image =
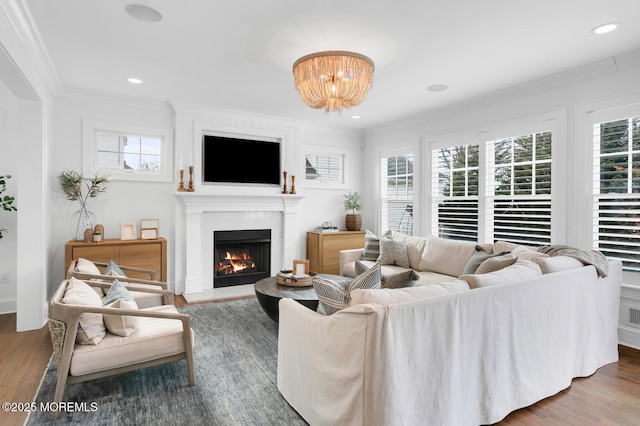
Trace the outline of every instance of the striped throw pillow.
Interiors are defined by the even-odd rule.
[[[313,277],[313,286],[319,300],[317,312],[326,315],[330,315],[351,305],[351,300],[350,292],[354,289],[379,289],[381,286],[381,276],[380,265],[377,264],[354,279],[350,279],[340,276],[324,274],[320,274]]]
[[[371,231],[367,230],[365,234],[365,244],[363,253],[362,260],[367,260],[376,261],[380,254],[380,239]]]

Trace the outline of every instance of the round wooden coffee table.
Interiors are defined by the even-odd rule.
[[[281,285],[276,282],[276,277],[271,277],[260,280],[254,284],[254,288],[258,301],[265,312],[276,324],[279,320],[279,314],[278,303],[281,298],[291,298],[310,309],[316,311],[318,304],[318,298],[312,286],[302,287],[294,287]]]

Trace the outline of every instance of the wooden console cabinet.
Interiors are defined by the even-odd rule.
[[[159,239],[131,240],[107,239],[98,243],[87,243],[80,241],[68,241],[65,246],[65,275],[72,260],[79,258],[84,258],[96,262],[108,263],[112,260],[117,264],[133,267],[156,270],[156,280],[167,282],[167,269],[166,238],[157,238]],[[134,278],[150,278],[146,275],[137,276],[134,272],[126,274]]]
[[[365,231],[340,231],[336,232],[307,232],[307,257],[309,260],[310,271],[318,273],[331,274],[339,274],[339,254],[340,250],[359,248],[363,248],[365,244]]]

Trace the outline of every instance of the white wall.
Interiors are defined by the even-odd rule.
[[[7,190],[0,196],[17,196],[17,164],[11,160],[15,155],[17,145],[14,141],[18,140],[16,133],[16,119],[18,108],[18,100],[0,79],[0,176],[13,175],[7,182]],[[0,273],[9,273],[8,283],[4,284],[0,283],[0,313],[16,312],[17,287],[16,283],[17,277],[17,212],[6,212],[0,209],[0,228],[8,229],[0,241]],[[17,198],[14,204],[17,208],[18,203]]]
[[[620,102],[640,101],[640,51],[636,51],[561,74],[472,100],[367,131],[364,137],[366,146],[363,164],[378,164],[380,152],[394,147],[411,146],[416,154],[416,198],[414,204],[414,215],[418,216],[417,234],[428,228],[422,219],[428,215],[429,178],[425,178],[427,166],[431,160],[427,143],[467,134],[475,134],[507,127],[516,122],[547,114],[555,114],[564,128],[559,128],[562,155],[558,168],[566,177],[555,190],[566,195],[565,206],[554,219],[562,229],[554,243],[589,248],[589,230],[588,189],[586,184],[590,179],[590,168],[586,161],[591,142],[587,137],[586,120],[585,116],[592,106],[599,104],[615,105]],[[366,189],[363,195],[365,204],[376,205],[379,174],[377,168],[365,168],[363,180],[375,182],[375,186]],[[640,332],[626,329],[620,333],[622,343],[640,348]],[[640,306],[640,292],[623,287],[624,303],[631,301]],[[366,222],[378,224],[379,210],[364,210]]]
[[[82,171],[82,161],[82,119],[88,119],[153,128],[171,128],[176,130],[175,143],[175,166],[169,165],[175,171],[173,182],[165,183],[111,180],[106,192],[89,201],[88,208],[104,226],[106,238],[119,238],[119,223],[123,221],[138,221],[143,218],[160,218],[160,235],[167,239],[169,285],[179,293],[183,288],[175,283],[181,281],[181,268],[176,272],[175,266],[176,250],[179,258],[182,250],[175,242],[176,211],[174,195],[178,186],[179,159],[183,158],[185,164],[194,164],[194,150],[199,149],[200,136],[194,136],[194,123],[211,123],[204,125],[248,126],[267,129],[285,129],[288,133],[288,152],[283,169],[304,176],[304,163],[299,164],[299,152],[309,145],[333,146],[347,151],[350,188],[359,190],[361,182],[361,161],[359,132],[312,128],[303,123],[292,123],[276,117],[259,117],[208,109],[178,106],[175,112],[169,104],[135,101],[101,95],[77,94],[55,98],[54,107],[53,148],[51,152],[51,165],[48,177],[52,216],[48,224],[52,233],[49,259],[55,279],[49,289],[49,294],[55,289],[55,282],[64,278],[64,245],[72,236],[69,219],[78,208],[77,202],[67,201],[56,177],[65,169]],[[306,257],[305,233],[327,219],[344,227],[344,210],[341,197],[350,189],[306,189],[302,180],[297,179],[297,193],[306,197],[300,204],[297,217],[299,241],[297,256]],[[227,187],[223,190],[242,191],[247,187]],[[196,191],[203,189],[196,185]]]

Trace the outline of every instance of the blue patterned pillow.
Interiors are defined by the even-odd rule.
[[[126,276],[119,266],[115,264],[113,260],[111,260],[107,266],[104,271],[104,275],[108,275],[122,277],[126,277]]]
[[[350,306],[351,300],[350,292],[354,289],[379,289],[381,286],[381,278],[380,265],[377,264],[354,279],[349,279],[341,276],[320,274],[313,277],[313,286],[315,291],[318,296],[319,302],[317,311],[322,314],[326,315],[330,315],[340,310]]]
[[[109,289],[103,302],[103,306],[108,305],[119,299],[127,301],[134,301],[133,297],[126,287],[119,281],[115,279]]]

